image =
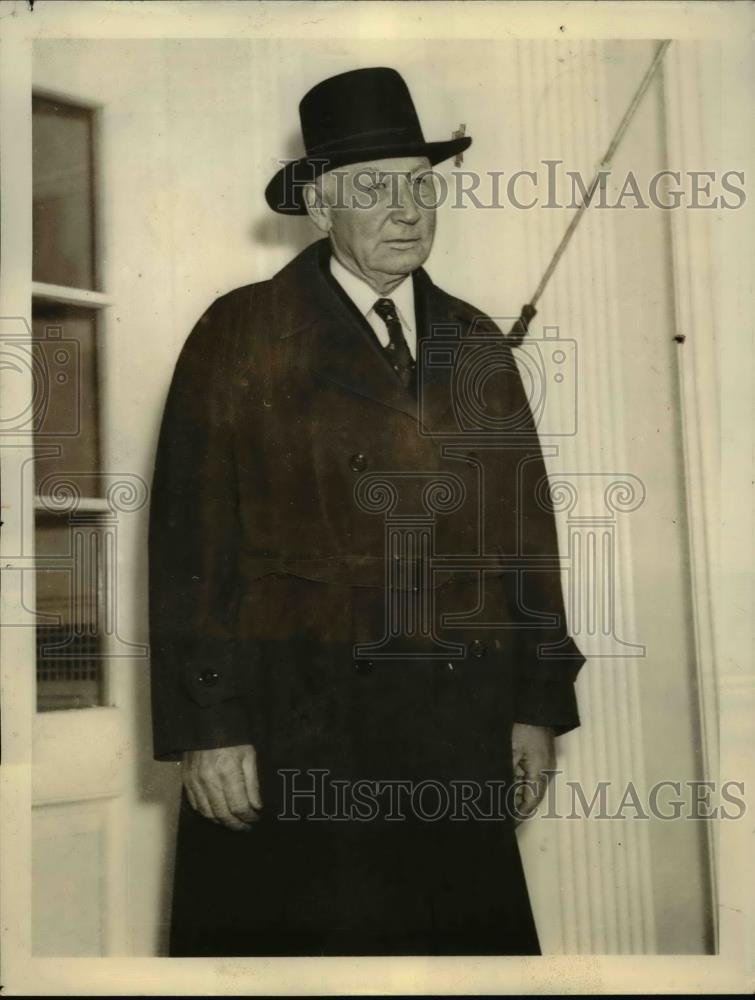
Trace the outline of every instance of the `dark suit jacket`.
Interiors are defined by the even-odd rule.
[[[519,375],[500,331],[482,312],[438,289],[422,269],[414,275],[421,355],[436,343],[439,349],[420,373],[420,407],[398,382],[372,332],[330,276],[327,240],[309,247],[270,280],[236,289],[215,301],[195,326],[176,365],[161,431],[153,486],[150,535],[150,589],[155,756],[175,759],[183,750],[262,741],[284,757],[281,740],[314,756],[326,730],[346,754],[360,720],[349,716],[341,691],[389,669],[380,657],[354,658],[354,643],[379,643],[386,626],[386,518],[405,513],[416,527],[422,514],[437,565],[424,586],[432,592],[433,636],[415,634],[398,655],[427,656],[446,670],[469,709],[468,725],[490,718],[491,733],[516,721],[553,726],[560,733],[579,724],[572,683],[584,659],[567,633],[559,578],[557,540],[541,452]],[[491,438],[475,416],[474,382],[464,378],[492,348],[495,361],[484,385],[484,414],[499,431]],[[395,492],[397,507],[380,511],[381,489]],[[396,579],[413,581],[414,556],[402,553],[408,574]],[[425,491],[435,476],[435,501]],[[402,704],[390,704],[400,718]]]

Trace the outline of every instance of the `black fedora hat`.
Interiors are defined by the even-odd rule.
[[[392,157],[425,156],[434,165],[468,148],[472,140],[468,136],[433,142],[425,141],[414,105],[406,83],[398,72],[392,69],[379,67],[349,71],[324,80],[307,92],[299,106],[302,134],[307,155],[288,164],[278,171],[267,186],[265,194],[269,206],[278,213],[300,215],[307,213],[303,200],[303,186],[313,181],[323,172],[354,163]]]

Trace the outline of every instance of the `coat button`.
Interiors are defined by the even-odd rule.
[[[371,673],[374,668],[374,662],[371,660],[356,660],[353,665],[355,671],[359,674],[366,675]]]
[[[486,646],[481,640],[475,640],[469,644],[469,651],[473,657],[480,658],[486,654]]]
[[[215,670],[207,669],[197,676],[200,683],[206,686],[214,686],[220,680],[220,675]]]
[[[362,453],[355,453],[350,457],[349,462],[350,468],[355,472],[363,472],[367,467],[367,457]]]
[[[446,668],[447,672],[452,673],[455,671],[455,667],[454,663],[449,661],[448,663],[447,661]]]

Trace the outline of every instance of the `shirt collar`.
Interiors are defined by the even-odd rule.
[[[350,271],[331,253],[330,262],[331,273],[365,318],[371,312],[376,301],[382,297],[390,298],[394,303],[405,331],[415,332],[415,311],[413,282],[408,275],[388,296],[380,296],[361,278]]]

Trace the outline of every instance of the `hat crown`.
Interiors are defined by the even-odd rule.
[[[426,143],[407,85],[397,71],[382,66],[345,72],[320,82],[303,97],[299,106],[302,134],[306,149],[306,156],[284,163],[265,188],[266,201],[273,210],[282,214],[302,215],[308,213],[303,196],[306,186],[326,171],[353,164],[400,157],[423,157],[434,165],[468,148],[472,138],[456,133],[449,139]]]
[[[406,83],[396,70],[379,67],[345,72],[320,82],[303,97],[299,106],[302,134],[308,155],[312,157],[341,149],[369,149],[387,141],[414,142],[423,143],[424,138],[416,111]]]

